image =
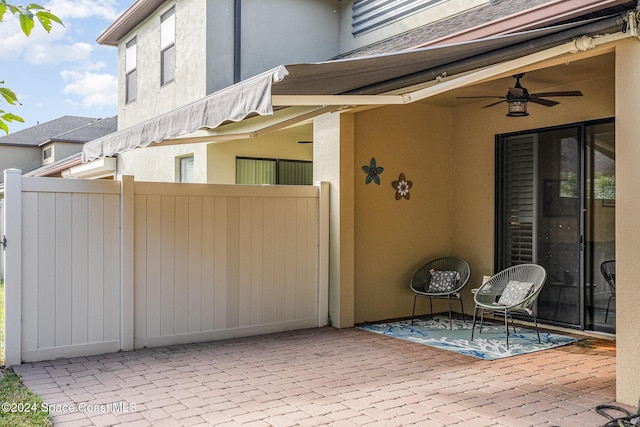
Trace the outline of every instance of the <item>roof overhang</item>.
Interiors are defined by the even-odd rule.
[[[167,0],[137,0],[121,15],[97,38],[97,42],[102,45],[117,46],[120,39],[125,36],[148,17]]]
[[[261,132],[273,131],[330,111],[358,106],[374,106],[412,103],[460,87],[473,84],[498,75],[543,61],[594,49],[626,37],[637,36],[634,11],[627,14],[572,23],[542,29],[466,42],[361,58],[282,66],[208,96],[194,103],[127,129],[122,130],[85,144],[82,156],[84,162],[156,143],[211,142],[255,137]],[[623,23],[631,20],[628,32],[622,32]],[[284,107],[274,114],[274,107]],[[258,118],[253,116],[274,116],[271,118]],[[289,107],[307,107],[293,110]]]
[[[62,171],[62,178],[68,178],[99,179],[99,178],[112,177],[115,175],[117,166],[117,160],[114,158],[101,158],[103,159],[98,159],[91,162],[76,165]]]

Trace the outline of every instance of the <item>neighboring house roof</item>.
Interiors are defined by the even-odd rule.
[[[426,46],[435,42],[448,43],[457,41],[474,39],[499,34],[536,28],[562,22],[568,22],[577,18],[586,19],[620,13],[636,7],[636,1],[622,0],[594,1],[577,0],[560,2],[556,0],[497,0],[453,16],[405,32],[366,46],[339,55],[332,59],[342,59],[368,56],[411,49]],[[540,19],[546,14],[535,14],[534,10],[554,7],[562,7],[565,13],[554,13],[552,18]],[[497,25],[501,21],[505,21],[512,18],[514,22],[510,25]],[[471,35],[474,30],[479,33]],[[568,3],[579,3],[572,6]],[[459,34],[460,38],[453,38]]]
[[[54,136],[38,145],[42,145],[53,142],[67,142],[84,143],[111,133],[117,131],[117,116],[100,119],[94,119],[90,122],[84,125],[63,133]]]
[[[0,144],[37,147],[45,143],[58,141],[71,142],[85,142],[98,137],[117,130],[117,121],[116,117],[105,119],[100,119],[88,117],[70,116],[65,116],[0,137]]]

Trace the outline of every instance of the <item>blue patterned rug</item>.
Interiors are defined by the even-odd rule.
[[[361,326],[357,327],[367,331],[426,345],[487,360],[491,360],[544,350],[577,342],[576,338],[558,334],[540,331],[540,336],[542,343],[539,343],[535,329],[527,329],[516,325],[515,335],[510,324],[509,350],[506,346],[506,337],[504,325],[485,321],[481,334],[477,323],[473,341],[471,341],[472,320],[468,317],[465,323],[460,319],[453,319],[453,330],[451,330],[448,317],[435,316],[434,319],[416,319],[412,327],[410,320]]]

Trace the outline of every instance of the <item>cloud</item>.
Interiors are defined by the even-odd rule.
[[[52,0],[44,5],[42,5],[63,20],[78,19],[82,19],[94,17],[110,21],[114,21],[119,16],[118,5],[118,1],[114,0],[104,0],[97,2],[94,0]]]
[[[109,74],[101,74],[90,72],[81,72],[65,70],[60,73],[66,84],[63,90],[65,94],[79,97],[81,105],[85,108],[113,107],[117,106],[118,85],[116,76]],[[76,101],[70,100],[73,104]]]

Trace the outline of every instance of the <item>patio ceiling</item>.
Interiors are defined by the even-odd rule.
[[[454,89],[450,91],[430,97],[420,102],[451,108],[467,104],[477,103],[479,107],[489,104],[493,100],[481,99],[459,99],[459,97],[494,95],[506,96],[507,88],[513,86],[514,81],[512,74],[523,72],[527,73],[520,83],[531,93],[561,90],[580,90],[585,83],[599,78],[615,79],[614,53],[608,50],[600,52],[591,52],[585,59],[578,56],[570,55],[560,61],[554,61],[538,63],[533,66],[515,70],[479,83]]]

